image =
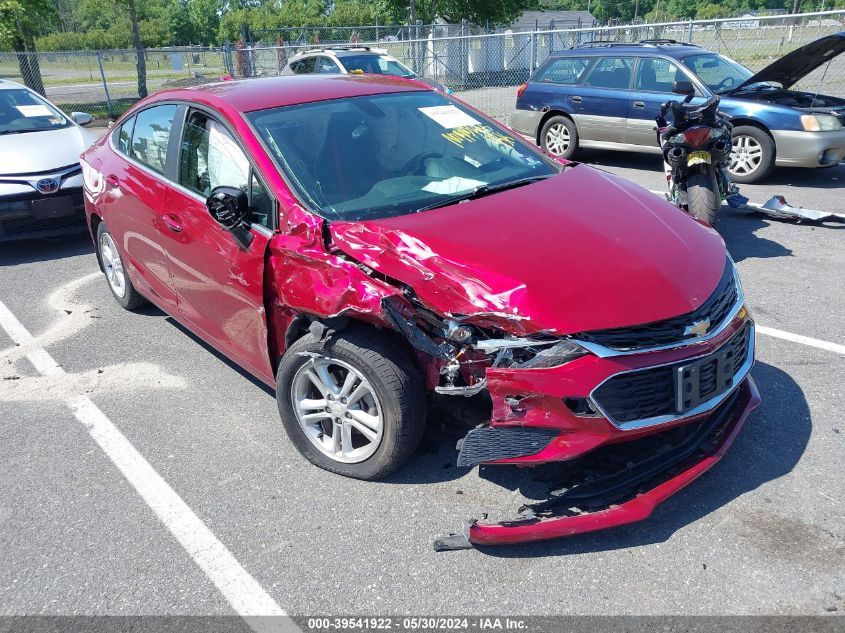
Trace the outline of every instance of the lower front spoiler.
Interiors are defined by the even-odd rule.
[[[532,506],[533,516],[500,523],[471,522],[463,534],[438,539],[434,545],[437,550],[461,549],[474,545],[502,545],[564,537],[632,523],[647,518],[657,505],[699,477],[719,460],[731,445],[750,414],[760,403],[759,393],[750,375],[740,386],[736,393],[703,422],[699,430],[692,431],[671,450],[645,456],[639,463],[628,463],[619,470],[603,477],[574,486],[558,496]],[[664,466],[660,472],[655,472],[655,462]],[[632,486],[625,490],[626,477]]]

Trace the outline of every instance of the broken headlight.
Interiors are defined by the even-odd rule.
[[[493,366],[504,366],[523,369],[534,368],[546,368],[558,366],[575,359],[588,353],[588,351],[573,341],[566,339],[534,340],[523,338],[481,339],[472,346],[478,350],[495,356]]]

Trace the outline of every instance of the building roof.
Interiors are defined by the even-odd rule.
[[[539,10],[525,11],[525,12],[509,26],[510,29],[524,31],[528,30],[558,28],[565,27],[576,28],[580,26],[587,27],[596,25],[597,21],[589,11]]]

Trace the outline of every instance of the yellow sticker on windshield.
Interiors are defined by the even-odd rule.
[[[442,134],[442,137],[460,147],[463,148],[466,143],[471,143],[480,140],[485,140],[492,144],[503,144],[514,147],[515,139],[486,125],[473,125],[457,128],[449,131]]]

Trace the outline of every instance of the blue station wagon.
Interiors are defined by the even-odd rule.
[[[845,158],[845,99],[791,89],[798,81],[845,50],[845,32],[823,37],[778,59],[756,74],[728,57],[694,45],[668,40],[645,40],[637,44],[590,42],[552,55],[518,91],[517,102],[510,124],[515,131],[531,137],[550,153],[570,159],[579,148],[597,148],[660,153],[653,127],[662,103],[679,97],[671,92],[674,81],[691,81],[697,92],[693,102],[700,103],[716,93],[721,97],[720,110],[731,117],[734,128],[730,171],[732,179],[741,183],[757,182],[766,176],[775,166],[833,167]]]

